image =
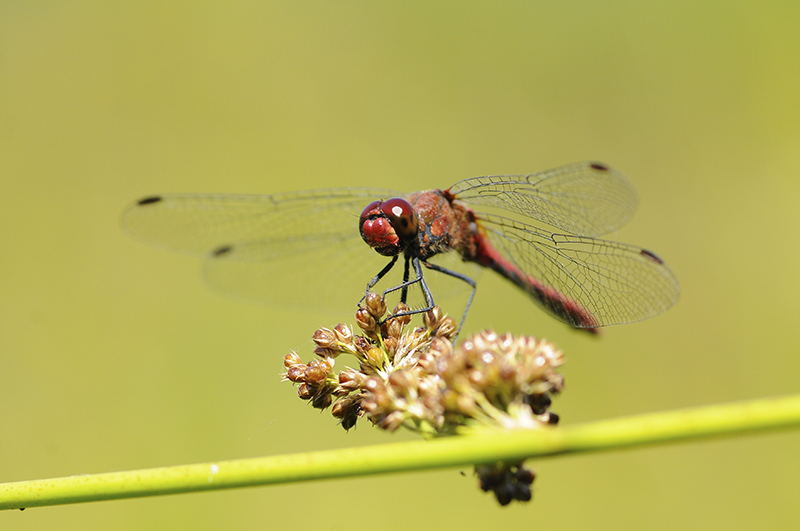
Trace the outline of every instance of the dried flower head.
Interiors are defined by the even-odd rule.
[[[557,423],[558,416],[550,412],[551,396],[563,390],[564,379],[556,370],[564,361],[562,352],[546,341],[528,336],[499,335],[489,330],[470,336],[457,347],[451,343],[457,332],[456,323],[436,306],[424,314],[422,327],[407,329],[412,316],[390,317],[410,310],[402,303],[385,320],[386,304],[378,294],[370,293],[356,313],[356,322],[363,336],[341,323],[332,329],[322,328],[313,334],[317,359],[304,365],[295,352],[284,357],[285,378],[299,385],[298,395],[320,410],[331,406],[331,411],[345,429],[353,428],[359,418],[366,418],[373,424],[390,431],[404,427],[432,437],[484,428],[540,428]],[[504,505],[513,500],[527,501],[531,496],[530,486],[534,476],[519,463],[476,467],[483,489],[493,491],[499,502]],[[335,362],[342,353],[354,356],[357,366],[334,372]]]
[[[522,463],[508,464],[500,462],[492,465],[482,465],[476,466],[476,473],[479,477],[480,487],[484,492],[493,491],[499,504],[505,506],[515,500],[526,502],[532,498],[531,486],[535,478],[535,473],[524,467]]]

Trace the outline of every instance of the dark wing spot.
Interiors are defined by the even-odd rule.
[[[229,245],[225,245],[217,248],[211,252],[212,257],[219,257],[227,254],[233,251],[233,247]]]
[[[157,203],[163,200],[164,199],[160,196],[152,196],[141,199],[136,203],[139,205],[146,205],[150,204]]]
[[[601,171],[607,171],[609,170],[608,166],[605,165],[601,163],[595,163],[590,163],[590,167],[596,170]]]
[[[660,265],[664,263],[662,259],[655,254],[647,250],[643,249],[640,252],[641,255],[655,262]]]

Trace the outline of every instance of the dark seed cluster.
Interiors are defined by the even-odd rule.
[[[502,462],[491,465],[482,465],[476,466],[476,473],[479,477],[481,489],[485,492],[492,491],[500,504],[504,506],[515,500],[525,502],[529,501],[532,497],[531,486],[535,478],[535,473],[519,463],[511,465]]]
[[[423,326],[409,329],[410,315],[384,319],[387,307],[379,295],[370,293],[355,315],[361,333],[357,334],[348,326],[341,324],[332,329],[322,328],[313,334],[315,359],[305,364],[294,351],[284,358],[285,378],[298,385],[298,395],[318,409],[329,409],[347,431],[362,417],[373,424],[390,431],[404,427],[431,437],[484,428],[539,428],[557,423],[559,417],[549,411],[551,396],[563,389],[563,378],[556,370],[564,361],[562,353],[549,342],[528,336],[499,335],[489,330],[474,334],[455,348],[452,341],[457,332],[456,323],[436,306],[423,315]],[[501,504],[530,499],[533,474],[519,464],[476,467],[483,490],[493,491]],[[336,361],[344,353],[355,358],[354,366],[336,370]],[[410,308],[400,303],[391,315],[401,314]]]

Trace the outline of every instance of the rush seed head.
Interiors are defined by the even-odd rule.
[[[451,343],[457,332],[456,323],[437,306],[424,314],[422,327],[408,328],[412,316],[403,316],[378,324],[387,311],[379,296],[370,294],[355,315],[361,335],[341,323],[332,329],[321,328],[312,335],[317,358],[304,365],[295,352],[284,356],[285,378],[299,385],[298,395],[318,409],[328,409],[346,430],[354,427],[360,417],[389,432],[404,427],[427,436],[440,436],[484,429],[513,428],[545,429],[558,422],[558,416],[550,411],[551,397],[563,390],[564,380],[556,369],[564,363],[563,353],[550,343],[531,336],[516,336],[485,331],[469,336],[458,347]],[[533,473],[523,468],[522,463],[499,463],[476,468],[483,490],[492,491],[501,504],[530,499]],[[336,373],[335,364],[341,354],[351,354],[357,363]],[[406,305],[398,305],[393,314],[407,311]]]
[[[563,390],[563,378],[556,370],[564,361],[562,352],[549,342],[530,336],[516,336],[485,331],[472,335],[456,347],[451,341],[456,331],[455,322],[436,306],[423,316],[423,327],[409,328],[410,315],[388,320],[381,326],[376,324],[386,313],[386,306],[377,294],[369,294],[356,314],[356,320],[363,335],[354,334],[352,329],[341,323],[332,329],[321,328],[312,335],[318,358],[304,365],[297,354],[291,353],[284,358],[285,378],[310,387],[300,394],[320,407],[328,403],[321,396],[333,396],[331,403],[347,400],[349,404],[358,404],[356,415],[386,429],[396,429],[402,426],[429,435],[434,435],[482,427],[542,427],[553,423],[557,416],[549,414],[551,396]],[[335,360],[342,354],[351,354],[355,359],[357,368],[347,367],[337,373],[334,369]],[[393,313],[408,311],[406,305],[399,305]]]

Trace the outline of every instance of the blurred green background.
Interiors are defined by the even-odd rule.
[[[528,173],[587,158],[605,161],[629,175],[640,193],[640,208],[630,225],[613,238],[651,248],[667,260],[683,284],[680,304],[656,320],[608,329],[600,340],[589,339],[550,319],[502,280],[484,274],[468,325],[546,336],[567,351],[566,392],[553,406],[566,424],[651,411],[797,392],[800,387],[800,280],[800,2],[508,2],[504,3],[242,2],[0,2],[0,364],[0,482],[381,443],[414,438],[361,426],[348,433],[298,400],[291,385],[279,381],[282,355],[295,348],[308,358],[312,330],[352,316],[323,317],[250,304],[209,291],[200,278],[198,260],[159,251],[128,238],[119,228],[119,214],[130,201],[147,194],[174,192],[266,193],[331,186],[379,186],[410,190],[445,187],[465,177],[503,173]],[[776,433],[742,438],[532,462],[538,472],[533,503],[503,509],[456,470],[5,512],[0,515],[1,529],[262,529],[359,526],[375,529],[458,528],[794,529],[800,517],[800,433]]]

